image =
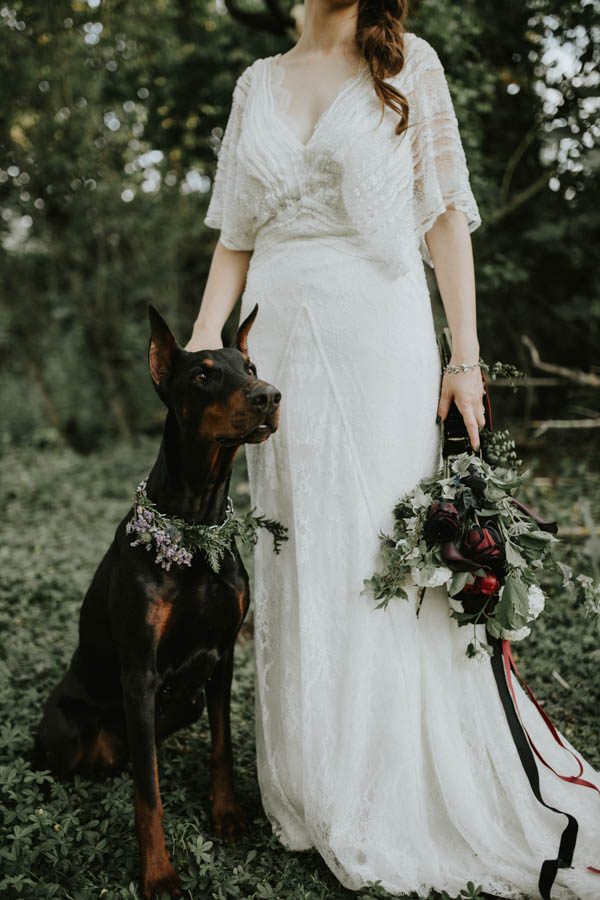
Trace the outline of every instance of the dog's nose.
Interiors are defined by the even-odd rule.
[[[278,406],[281,400],[281,394],[274,386],[262,383],[251,390],[248,396],[249,401],[263,411],[267,410],[271,406],[274,408]]]

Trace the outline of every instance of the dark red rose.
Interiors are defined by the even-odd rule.
[[[441,543],[440,549],[440,553],[446,565],[453,571],[463,571],[472,572],[477,570],[481,567],[480,563],[474,561],[466,558],[461,554],[457,546],[453,541]]]
[[[435,544],[453,541],[457,538],[460,532],[460,523],[458,510],[452,503],[445,501],[435,501],[431,506],[428,513],[428,517],[425,523],[423,532],[426,543],[431,546]]]
[[[491,614],[497,602],[497,594],[500,588],[501,583],[497,576],[491,573],[489,573],[484,576],[478,576],[472,584],[466,584],[462,590],[454,598],[462,602],[465,613],[472,615],[476,615],[486,606],[485,615]]]
[[[467,583],[462,590],[461,593],[482,595],[486,597],[491,596],[497,592],[501,585],[500,581],[496,575],[490,573],[483,576],[478,576],[472,584]]]
[[[488,523],[484,526],[474,526],[465,533],[461,546],[461,552],[467,557],[478,563],[483,567],[490,569],[498,575],[502,575],[504,571],[505,555],[502,540],[497,530]]]

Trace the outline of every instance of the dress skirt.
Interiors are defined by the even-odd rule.
[[[417,618],[418,587],[408,587],[409,600],[396,599],[379,611],[362,583],[379,567],[379,532],[392,530],[394,502],[439,467],[441,447],[436,415],[441,373],[429,292],[420,256],[407,273],[395,277],[349,241],[321,236],[258,244],[252,257],[242,300],[241,319],[258,303],[259,312],[247,339],[259,376],[282,390],[280,429],[266,443],[245,446],[252,504],[289,526],[289,539],[276,556],[270,536],[262,533],[255,550],[254,601],[257,771],[263,806],[277,837],[290,850],[316,848],[344,887],[357,890],[377,880],[391,893],[445,891],[454,896],[471,880],[490,893],[507,898],[537,897],[542,860],[555,857],[566,817],[542,806],[534,795],[513,741],[490,663],[469,660],[464,651],[473,633],[450,618],[446,587],[429,589]],[[578,817],[579,836],[572,868],[559,870],[552,898],[600,898],[600,877],[585,868],[600,861],[600,795],[564,782],[540,766],[541,789],[546,802]],[[545,758],[560,771],[574,773],[574,760],[555,743],[532,703],[517,684],[516,691],[522,719]],[[586,764],[584,777],[600,786],[600,775]]]

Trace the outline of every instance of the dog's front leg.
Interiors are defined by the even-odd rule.
[[[122,684],[129,745],[133,773],[135,806],[135,823],[141,862],[141,887],[143,900],[149,900],[164,893],[174,897],[181,897],[181,882],[171,863],[166,847],[162,823],[163,811],[160,793],[155,737],[155,696],[158,680],[153,661],[147,660],[141,666],[138,662],[128,662],[122,666]]]
[[[218,662],[205,686],[205,692],[212,739],[211,762],[211,789],[210,794],[212,827],[218,836],[230,840],[235,838],[246,829],[245,816],[235,797],[233,781],[233,758],[230,721],[230,706],[234,651],[233,646]]]

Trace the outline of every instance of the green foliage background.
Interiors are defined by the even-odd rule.
[[[182,340],[186,339],[199,305],[216,234],[202,225],[220,137],[228,114],[234,80],[252,59],[287,49],[296,39],[290,34],[275,35],[235,22],[218,0],[103,0],[59,0],[50,4],[18,1],[4,7],[0,19],[0,265],[0,327],[2,428],[18,441],[52,430],[73,447],[86,450],[115,434],[125,438],[152,425],[158,407],[139,386],[144,375],[148,300],[165,313]],[[585,368],[593,363],[599,335],[600,307],[597,290],[599,242],[597,127],[590,106],[597,91],[591,71],[597,52],[594,4],[585,0],[522,0],[499,4],[486,0],[420,0],[407,26],[433,43],[445,65],[484,225],[474,234],[481,340],[484,355],[523,363],[520,335],[525,331],[537,341],[544,357]],[[549,47],[569,46],[573,72],[559,75],[547,56]]]

